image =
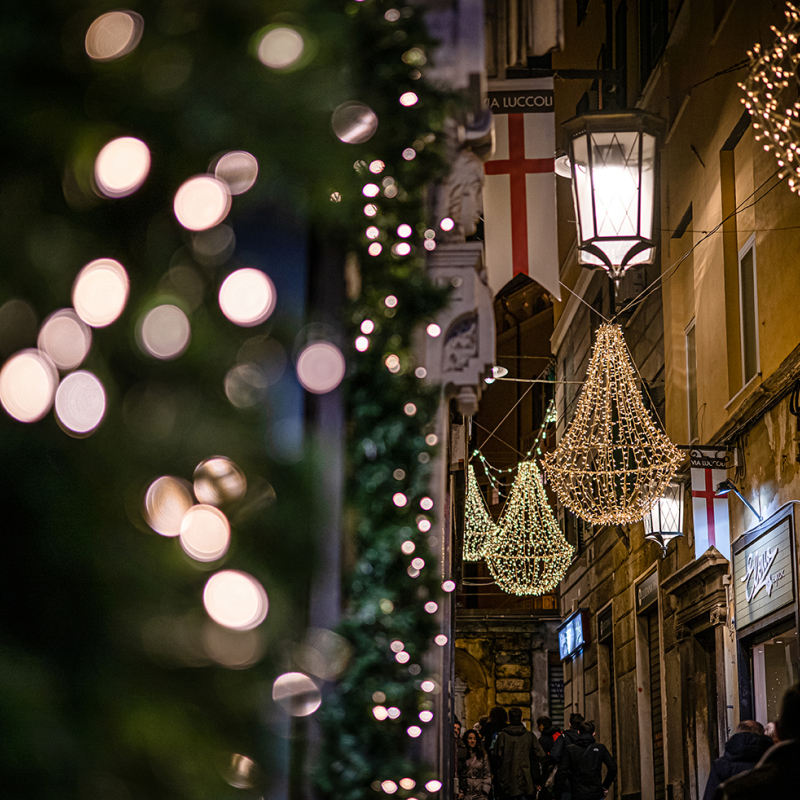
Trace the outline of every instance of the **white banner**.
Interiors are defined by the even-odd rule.
[[[555,150],[555,119],[553,109],[553,79],[490,81],[487,101],[494,115],[497,150],[484,165],[485,181],[483,192],[485,249],[489,286],[495,294],[518,273],[527,275],[560,300],[556,220],[556,194],[554,164]]]
[[[719,496],[716,492],[716,487],[727,478],[727,450],[710,450],[691,449],[691,484],[695,545],[695,557],[699,558],[710,546],[714,546],[720,553],[730,560],[731,552],[727,495]]]

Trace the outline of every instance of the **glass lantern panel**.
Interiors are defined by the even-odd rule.
[[[639,133],[634,131],[595,133],[591,135],[592,161],[592,182],[594,191],[597,235],[601,237],[637,237],[639,233]],[[620,264],[619,260],[612,259],[612,263]]]
[[[595,235],[588,149],[588,136],[584,134],[573,139],[572,160],[573,184],[574,199],[580,228],[580,239],[584,241],[592,239]]]
[[[656,150],[656,138],[650,134],[643,134],[642,143],[641,181],[640,204],[641,212],[639,234],[643,239],[653,239],[654,194]]]

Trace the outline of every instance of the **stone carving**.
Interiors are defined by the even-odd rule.
[[[472,313],[453,326],[448,332],[445,343],[443,364],[445,372],[464,370],[469,364],[470,360],[478,355],[478,317],[476,313]]]

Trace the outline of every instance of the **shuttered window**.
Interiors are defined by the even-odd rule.
[[[649,662],[653,760],[653,779],[655,800],[665,800],[666,795],[665,786],[665,775],[661,689],[659,634],[658,612],[655,606],[647,616]]]

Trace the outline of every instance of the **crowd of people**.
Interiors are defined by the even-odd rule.
[[[595,739],[595,725],[578,713],[571,714],[568,728],[563,731],[546,716],[537,718],[538,738],[523,724],[521,708],[514,707],[507,711],[497,705],[472,728],[462,734],[460,721],[455,721],[456,800],[603,800],[617,774],[617,766],[608,749]],[[779,719],[765,728],[755,720],[742,721],[726,744],[724,754],[713,762],[702,800],[749,800],[754,797],[775,800],[798,800],[800,789],[793,769],[800,761],[800,687],[798,683],[784,695]]]
[[[546,715],[537,718],[538,738],[523,724],[521,708],[513,707],[507,711],[497,705],[472,728],[462,734],[460,721],[456,720],[454,726],[456,749],[456,800],[583,800],[603,800],[616,775],[617,767],[607,748],[595,740],[595,725],[576,713],[571,715],[569,728],[562,732]]]

